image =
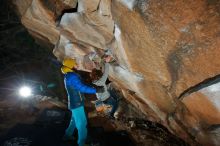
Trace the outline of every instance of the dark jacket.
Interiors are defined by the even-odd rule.
[[[84,95],[82,93],[94,94],[96,93],[96,89],[86,85],[83,83],[82,82],[79,75],[77,73],[73,72],[70,72],[64,75],[64,81],[65,87],[67,91],[68,97],[68,107],[69,109],[73,109],[84,105]]]

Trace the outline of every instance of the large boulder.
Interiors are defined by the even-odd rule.
[[[62,61],[65,57],[68,58],[72,58],[76,59],[77,64],[79,65],[78,68],[80,70],[86,71],[90,72],[92,70],[88,70],[86,66],[89,61],[90,60],[85,60],[87,54],[91,52],[92,51],[94,51],[93,47],[80,45],[80,44],[72,42],[65,37],[66,36],[60,35],[60,39],[59,40],[55,46],[54,50],[53,51],[54,55],[56,56],[58,60],[62,62]]]
[[[199,97],[194,96],[186,99],[190,100],[185,103],[178,99],[190,89],[207,79],[211,79],[220,73],[220,67],[218,59],[220,49],[219,46],[220,41],[219,36],[220,29],[219,24],[220,20],[219,13],[219,2],[214,2],[198,1],[200,2],[184,1],[169,2],[161,1],[131,1],[127,3],[123,0],[114,0],[112,3],[112,15],[116,25],[115,29],[116,49],[115,53],[118,59],[119,64],[124,67],[127,72],[141,76],[142,80],[135,82],[132,77],[127,75],[128,79],[119,76],[115,70],[110,75],[123,86],[128,88],[134,92],[137,98],[146,104],[146,107],[150,107],[160,120],[160,122],[168,127],[172,131],[180,135],[189,141],[194,141],[200,132],[202,133],[204,126],[201,122],[205,119],[200,117],[202,116],[208,119],[207,115],[218,115],[219,111],[214,103],[219,101],[215,101],[208,104],[206,112],[202,111],[202,106],[200,109],[192,106],[204,102],[205,104],[205,100],[201,95],[201,101],[197,103]],[[206,99],[211,100],[210,95],[206,94]],[[212,118],[218,124],[218,118]],[[195,108],[201,112],[195,112]],[[127,85],[127,80],[131,82]]]
[[[219,110],[218,90],[213,90],[219,87],[217,83],[211,81],[219,78],[220,70],[220,63],[218,57],[220,54],[220,1],[212,0],[202,0],[198,1],[182,0],[173,1],[157,0],[78,0],[78,8],[75,0],[64,1],[56,0],[54,4],[51,0],[47,1],[37,0],[26,0],[20,6],[21,0],[15,2],[23,24],[34,37],[54,45],[54,55],[61,61],[66,57],[75,58],[80,66],[81,70],[91,71],[91,66],[87,68],[86,66],[91,63],[87,57],[90,52],[96,52],[100,57],[103,53],[103,49],[110,48],[116,61],[110,68],[110,80],[114,81],[122,91],[126,98],[143,112],[149,119],[165,125],[170,131],[178,135],[192,144],[217,145],[218,133],[219,128],[209,128],[219,123]],[[208,85],[203,88],[203,84]],[[61,22],[58,18],[61,17]]]
[[[112,40],[113,39],[113,35],[114,23],[110,17],[101,15],[98,11],[93,11],[95,12],[87,13],[80,12],[74,13],[66,13],[62,18],[60,23],[61,31],[62,34],[67,36],[70,41],[75,42],[80,42],[78,43],[89,45],[98,48],[102,49],[106,47]]]

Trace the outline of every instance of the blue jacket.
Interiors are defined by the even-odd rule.
[[[69,109],[73,109],[84,105],[84,95],[82,93],[94,94],[96,93],[96,89],[86,85],[83,83],[82,82],[79,75],[78,74],[73,72],[70,72],[64,75],[64,81],[65,87],[67,91],[68,97],[68,107]]]

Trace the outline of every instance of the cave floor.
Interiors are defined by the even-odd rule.
[[[64,110],[56,107],[50,103],[46,102],[41,103],[36,110],[30,112],[31,110],[24,108],[21,109],[19,105],[14,101],[8,102],[11,104],[7,104],[1,101],[0,104],[1,109],[0,112],[0,146],[11,146],[15,145],[24,146],[70,146],[77,145],[75,140],[66,142],[62,141],[62,137],[67,126],[70,118],[70,114],[68,110]],[[87,102],[86,107],[88,115],[88,136],[87,143],[91,146],[136,146],[187,146],[187,144],[170,133],[160,125],[155,123],[143,120],[136,117],[126,116],[127,113],[124,112],[125,115],[121,115],[121,118],[115,120],[111,120],[101,114],[97,114],[94,110],[94,106]],[[125,102],[124,105],[128,105]]]
[[[5,146],[19,144],[19,146],[68,146],[77,145],[76,140],[70,141],[62,141],[62,137],[67,126],[68,126],[68,122],[70,118],[70,114],[67,110],[63,110],[55,108],[47,108],[37,114],[31,114],[28,112],[22,114],[27,114],[28,119],[19,119],[22,121],[17,121],[12,126],[5,129],[5,133],[1,135],[0,140],[0,145]],[[89,122],[88,131],[88,143],[93,146],[118,146],[122,145],[131,146],[136,145],[132,141],[127,132],[122,130],[117,131],[113,131],[114,126],[113,128],[110,124],[106,124],[104,118],[98,119],[100,118],[93,118],[92,122],[98,123],[99,120],[99,124],[92,125]],[[105,124],[105,128],[100,125],[101,124]],[[108,130],[104,129],[108,126]],[[10,122],[7,124],[11,124]]]

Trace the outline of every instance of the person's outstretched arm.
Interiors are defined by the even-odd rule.
[[[96,93],[96,89],[83,83],[78,75],[73,75],[75,76],[71,76],[70,79],[71,84],[78,90],[83,93],[94,94]]]

